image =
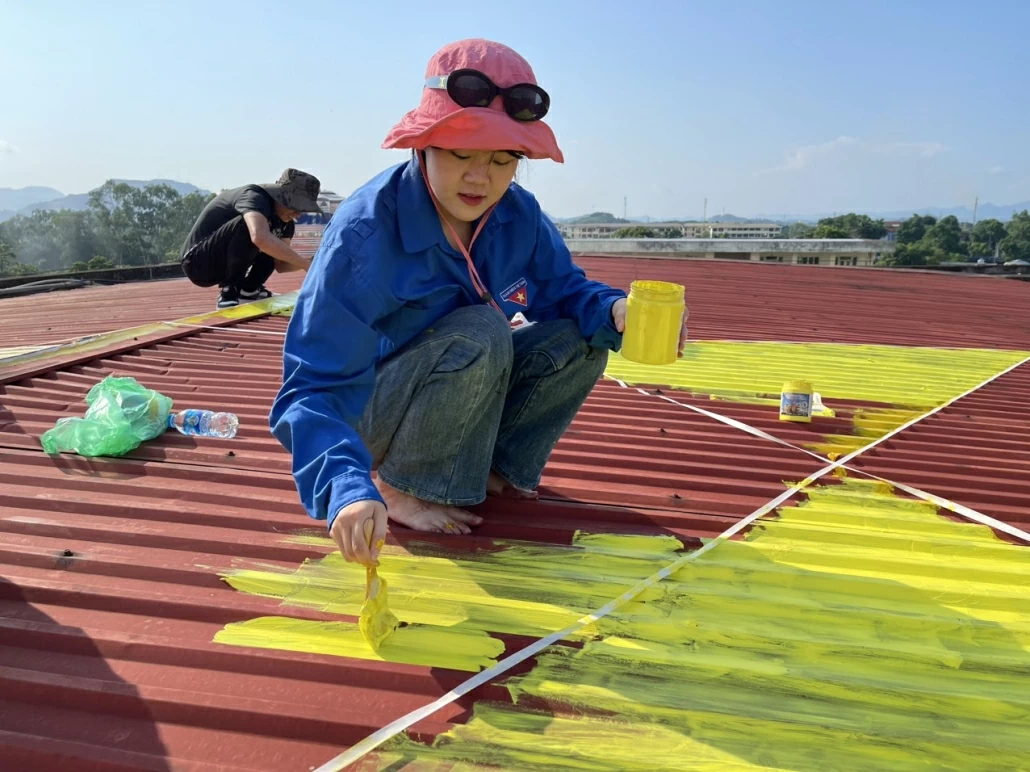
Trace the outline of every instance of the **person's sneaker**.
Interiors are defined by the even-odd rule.
[[[240,292],[234,287],[224,287],[221,291],[217,304],[217,309],[224,309],[238,306],[240,302]]]
[[[239,298],[241,302],[254,302],[254,301],[267,299],[273,296],[272,292],[263,285],[256,290],[250,291],[239,290]]]

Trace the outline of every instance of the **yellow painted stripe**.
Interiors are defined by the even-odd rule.
[[[717,770],[736,769],[827,770],[1022,769],[1030,752],[1030,550],[998,540],[988,528],[941,517],[931,505],[898,497],[884,484],[847,480],[814,489],[808,502],[760,522],[745,541],[725,542],[662,584],[661,592],[617,617],[581,650],[554,647],[542,655],[533,671],[509,682],[517,707],[479,705],[471,721],[426,746],[400,738],[361,769],[385,769],[403,757],[416,770],[485,769],[491,765],[518,770]],[[555,716],[518,708],[524,696],[548,702]]]
[[[923,408],[936,406],[1023,359],[1027,353],[995,350],[916,348],[862,345],[766,343],[698,343],[688,344],[683,359],[672,365],[655,367],[632,363],[618,355],[610,356],[607,374],[628,383],[663,385],[700,394],[739,399],[769,400],[777,398],[785,380],[808,380],[825,399],[847,399]]]

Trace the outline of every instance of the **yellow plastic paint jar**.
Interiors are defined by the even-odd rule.
[[[811,422],[813,401],[813,389],[811,383],[804,381],[787,381],[783,386],[780,403],[780,420],[796,422]]]
[[[637,363],[651,365],[668,365],[677,361],[680,333],[686,313],[684,286],[660,281],[633,281],[627,302],[627,314],[622,351],[623,357]]]

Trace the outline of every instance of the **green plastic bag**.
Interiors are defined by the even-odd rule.
[[[172,405],[171,399],[138,383],[134,378],[108,376],[90,390],[86,398],[88,408],[84,418],[72,417],[59,419],[54,427],[42,435],[41,440],[44,450],[49,454],[72,452],[85,456],[120,456],[132,451],[144,441],[159,437],[168,427],[168,420]]]

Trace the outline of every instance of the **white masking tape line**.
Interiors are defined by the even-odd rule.
[[[765,440],[800,451],[821,461],[828,462],[827,458],[807,449],[799,447],[787,441],[738,420],[693,405],[682,403],[663,394],[652,393],[642,388],[635,388],[616,378],[606,375],[605,377],[615,382],[622,387],[629,390],[634,390],[643,395],[650,397],[657,397],[677,406],[690,410]]]
[[[513,667],[561,640],[608,615],[643,592],[747,527],[760,517],[774,510],[797,492],[834,468],[832,464],[823,470],[790,488],[693,552],[687,553],[641,581],[607,604],[563,629],[537,640],[467,680],[435,701],[404,716],[385,726],[338,756],[313,771],[315,772],[339,772],[392,738],[478,687],[502,675]]]
[[[966,506],[914,487],[885,478],[868,471],[852,467],[845,464],[843,468],[849,471],[884,483],[937,506],[1030,543],[1030,533]],[[679,406],[692,410],[764,439],[770,440],[778,444],[804,453],[822,462],[826,462],[830,460],[811,450],[801,447],[737,420],[694,406],[682,403],[662,395],[656,395],[641,389],[636,389],[641,393],[652,397],[657,396]]]
[[[848,466],[846,462],[869,449],[884,442],[904,430],[944,409],[1030,361],[1028,357],[998,373],[970,389],[926,413],[916,417],[877,440],[840,459],[840,465],[848,471],[874,479],[968,519],[1030,543],[1030,533],[971,508],[917,488],[882,477],[867,471]],[[829,460],[812,450],[801,447],[737,420],[696,406],[680,402],[662,394],[655,394],[636,387],[637,392],[650,397],[658,397],[668,402],[698,413],[753,435],[799,451],[823,462]],[[625,382],[610,376],[606,376],[624,388],[631,389]]]
[[[697,550],[684,555],[640,582],[607,604],[563,629],[536,641],[470,678],[433,702],[395,720],[318,768],[313,772],[339,772],[377,748],[387,741],[478,687],[494,679],[548,647],[608,615],[643,592],[746,528],[758,519],[774,510],[794,495],[868,450],[878,445],[919,421],[934,414],[1029,361],[1029,357],[986,380],[977,386],[897,428],[883,437],[831,463],[788,489],[729,528]],[[796,446],[729,418],[669,399],[672,403],[706,414],[731,425],[738,424],[746,430],[790,447]],[[629,388],[623,381],[611,378],[625,388]],[[802,451],[820,458],[817,454],[798,447]],[[918,496],[917,488],[907,491]],[[986,520],[994,519],[975,513]],[[908,487],[896,486],[904,490]]]
[[[947,499],[911,486],[885,479],[873,474],[859,470],[855,471],[891,485],[898,489],[916,497],[932,503],[938,507],[949,511],[976,522],[1030,543],[1030,532],[1028,532],[975,510]]]
[[[243,326],[231,325],[220,327],[194,324],[172,321],[162,321],[160,324],[176,327],[191,328],[224,332],[242,332],[247,334],[266,335],[270,335],[280,337],[285,337],[286,333],[282,332],[249,329]]]

